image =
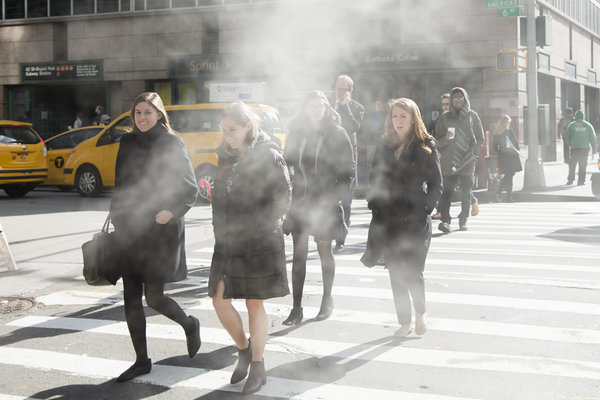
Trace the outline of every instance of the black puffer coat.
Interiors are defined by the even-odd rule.
[[[157,125],[147,132],[126,134],[122,137],[117,157],[115,171],[115,189],[110,207],[111,218],[121,247],[123,275],[147,283],[163,283],[184,280],[187,275],[187,269],[185,251],[185,232],[184,215],[196,201],[198,190],[189,156],[182,139],[178,136],[168,132],[163,126]],[[165,209],[171,211],[174,216],[166,225],[157,224],[155,220],[157,214]]]
[[[225,285],[224,298],[264,299],[283,296],[289,293],[286,269],[285,247],[281,224],[282,218],[290,204],[291,191],[288,170],[279,147],[264,132],[260,132],[241,157],[229,155],[222,145],[218,150],[219,160],[213,194],[213,223],[215,238],[215,245],[209,282],[209,296],[214,296],[217,284],[222,279]]]
[[[291,126],[284,154],[284,158],[293,171],[293,183],[292,204],[288,215],[291,231],[295,233],[302,231],[314,235],[315,240],[331,240],[338,237],[338,229],[337,204],[348,192],[354,176],[354,167],[352,146],[349,138],[344,129],[333,121],[329,122],[319,131],[311,130],[309,122],[298,119]]]
[[[368,266],[374,265],[382,251],[386,256],[387,266],[397,264],[406,255],[407,251],[422,254],[419,258],[423,260],[429,246],[431,235],[431,219],[430,214],[435,207],[442,193],[442,178],[437,147],[433,141],[428,141],[428,147],[433,151],[429,155],[415,142],[410,142],[397,160],[393,151],[381,142],[376,150],[367,201],[369,207],[373,212],[373,220],[370,227],[370,237],[367,244],[367,250],[362,260]]]

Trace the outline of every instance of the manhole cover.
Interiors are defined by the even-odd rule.
[[[35,304],[32,300],[24,298],[12,297],[0,297],[0,314],[5,314],[17,311],[25,310],[30,308]]]

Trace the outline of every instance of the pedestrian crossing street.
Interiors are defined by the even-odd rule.
[[[426,290],[430,330],[424,336],[392,337],[397,325],[387,272],[382,267],[366,268],[358,261],[364,250],[370,214],[363,201],[355,200],[346,252],[336,255],[335,310],[330,320],[315,321],[321,298],[321,271],[315,244],[311,243],[304,296],[304,324],[290,328],[281,324],[291,310],[292,296],[268,300],[265,304],[270,323],[265,358],[268,382],[253,398],[278,399],[395,399],[446,400],[471,399],[600,399],[600,230],[597,203],[539,203],[481,204],[479,216],[469,218],[469,231],[441,235],[434,220],[434,234],[426,268]],[[185,335],[179,326],[147,309],[149,354],[154,363],[152,372],[123,385],[112,380],[130,365],[134,357],[122,309],[122,287],[88,287],[79,275],[69,289],[52,292],[37,298],[39,306],[4,319],[0,328],[0,376],[23,376],[18,380],[0,380],[0,400],[137,398],[176,399],[240,399],[243,384],[229,385],[237,354],[231,340],[217,319],[206,291],[212,247],[204,245],[188,248],[189,279],[168,286],[168,293],[190,313],[200,318],[203,343],[199,355],[190,360],[185,353]],[[291,237],[287,237],[288,269],[291,273]],[[243,300],[233,302],[245,319]]]

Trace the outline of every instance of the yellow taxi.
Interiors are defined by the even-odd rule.
[[[68,158],[73,148],[80,143],[95,136],[105,128],[102,126],[87,126],[66,131],[50,138],[45,141],[47,150],[48,168],[48,179],[41,185],[50,185],[57,186],[63,190],[71,190],[74,186],[67,186],[63,185],[64,179],[63,169]]]
[[[46,148],[43,141],[33,129],[32,124],[23,122],[4,120],[0,120],[0,187],[11,197],[22,197],[35,187],[45,181],[48,173]]]
[[[64,166],[62,185],[75,187],[82,196],[97,196],[106,188],[113,187],[115,179],[114,172],[120,138],[134,128],[128,111],[119,116],[98,135],[77,145],[72,151]],[[214,176],[218,159],[215,151],[222,139],[219,123],[222,110],[229,104],[223,103],[201,103],[201,104],[165,106],[171,126],[183,139],[191,159],[200,189],[200,198],[207,199],[214,183]],[[249,104],[250,108],[256,113],[261,122],[261,128],[281,142],[282,147],[285,143],[285,136],[278,112],[274,107],[257,104]]]

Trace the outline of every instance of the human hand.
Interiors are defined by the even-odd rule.
[[[345,105],[349,103],[351,99],[350,94],[349,92],[346,92],[342,100],[341,99],[341,104]]]
[[[157,224],[167,224],[174,216],[172,212],[168,210],[162,210],[156,215],[156,219],[155,219]]]

